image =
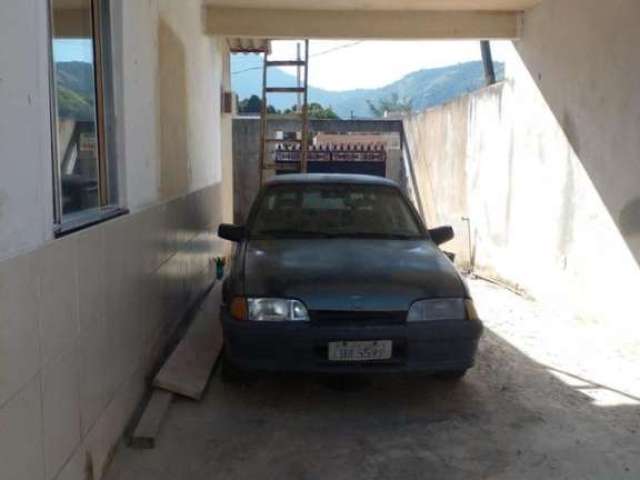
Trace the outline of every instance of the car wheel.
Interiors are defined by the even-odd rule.
[[[223,383],[231,384],[246,385],[252,383],[255,379],[255,375],[248,371],[238,367],[230,361],[224,353],[223,354],[221,360],[220,372],[221,378]]]
[[[435,375],[438,379],[454,381],[459,380],[463,378],[468,370],[464,369],[462,370],[453,370],[440,372]]]

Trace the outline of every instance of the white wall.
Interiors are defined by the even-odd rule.
[[[193,0],[177,2],[166,0],[153,2],[120,2],[116,16],[121,19],[123,27],[119,43],[127,46],[121,50],[118,68],[124,75],[119,106],[124,132],[122,156],[126,171],[126,191],[127,205],[133,210],[152,204],[160,199],[168,199],[221,181],[222,139],[221,135],[220,90],[223,72],[223,58],[226,53],[225,43],[215,38],[203,37],[200,2]]]
[[[221,182],[230,175],[229,138],[224,139],[221,125],[229,125],[230,118],[220,113],[220,90],[229,81],[223,60],[227,50],[223,41],[202,34],[200,1],[149,0],[145,1],[114,0],[113,20],[117,153],[123,204],[133,213],[60,239],[52,240],[51,165],[46,21],[47,0],[3,0],[0,12],[0,146],[0,478],[32,480],[100,478],[146,385],[144,379],[169,335],[190,304],[213,281],[212,259],[226,250],[214,233],[218,223],[232,214],[228,187]]]
[[[583,164],[583,159],[575,150],[521,61],[515,55],[508,68],[512,79],[502,88],[489,89],[471,97],[467,159],[467,184],[469,211],[475,236],[476,261],[479,268],[521,285],[543,299],[568,306],[588,320],[608,322],[614,330],[618,328],[640,330],[628,316],[634,308],[634,292],[640,281],[640,270],[625,240],[594,184],[593,177]]]
[[[583,164],[518,55],[514,50],[507,64],[507,82],[476,92],[450,103],[415,116],[406,122],[423,201],[431,206],[426,210],[432,222],[453,224],[462,242],[448,244],[443,248],[455,251],[465,264],[468,258],[466,227],[459,219],[463,214],[471,219],[472,256],[477,271],[518,285],[540,299],[568,308],[590,321],[607,323],[613,332],[638,335],[640,327],[629,312],[634,311],[635,291],[640,283],[640,270],[626,242]]]
[[[51,238],[52,214],[51,166],[49,116],[47,30],[46,0],[3,0],[0,10],[0,101],[0,260],[34,248]]]

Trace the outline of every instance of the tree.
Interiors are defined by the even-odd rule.
[[[238,113],[246,113],[261,114],[262,102],[261,98],[256,95],[253,95],[240,101],[236,99],[238,108]],[[340,117],[333,111],[331,107],[326,108],[317,102],[313,102],[308,105],[309,118],[314,119],[340,119]],[[267,108],[267,112],[273,114],[289,114],[297,112],[297,106],[295,105],[286,109],[282,113],[270,104]]]
[[[325,108],[319,103],[313,102],[309,104],[309,117],[316,119],[340,119],[340,117],[332,110],[331,106]]]
[[[398,93],[394,92],[390,96],[378,100],[377,105],[375,105],[369,100],[366,101],[372,114],[376,117],[381,118],[386,116],[389,114],[399,114],[403,115],[412,113],[412,100],[406,97],[400,98]]]
[[[313,102],[308,105],[308,112],[309,118],[314,119],[340,119],[340,117],[333,111],[331,107],[326,108],[317,102]],[[287,109],[283,112],[287,114],[298,112],[297,105],[295,105]]]
[[[262,102],[261,98],[256,95],[252,95],[250,98],[241,100],[238,104],[238,113],[249,113],[260,114],[262,107]],[[279,113],[271,104],[267,108],[267,113]]]

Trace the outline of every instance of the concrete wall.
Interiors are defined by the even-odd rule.
[[[260,119],[234,118],[232,131],[233,145],[233,158],[234,168],[233,173],[234,187],[233,191],[234,199],[234,222],[240,224],[245,222],[252,203],[260,187],[260,170],[259,166],[260,146]]]
[[[443,225],[452,225],[456,233],[455,239],[447,246],[447,250],[456,253],[458,265],[466,269],[469,263],[468,226],[462,219],[468,215],[468,205],[466,187],[466,161],[469,97],[465,96],[450,103],[444,108],[436,108],[423,113],[418,113],[404,122],[406,141],[411,155],[412,167],[418,182],[418,189],[420,202],[419,209],[424,215],[428,228],[432,228]],[[406,184],[411,185],[410,179]]]
[[[145,388],[145,378],[170,332],[199,293],[212,282],[211,259],[225,248],[212,232],[219,222],[230,217],[229,187],[221,182],[231,176],[230,140],[221,136],[230,129],[230,117],[220,113],[220,89],[228,80],[225,43],[203,34],[200,1],[151,0],[143,2],[113,0],[113,21],[117,157],[119,164],[121,203],[131,214],[54,241],[52,236],[51,163],[49,112],[47,0],[9,0],[3,2],[0,17],[0,44],[16,46],[0,49],[0,478],[31,480],[100,478],[125,427]]]
[[[640,189],[637,182],[640,177],[640,134],[640,62],[636,46],[640,43],[640,30],[637,25],[640,14],[640,3],[636,0],[616,0],[605,2],[594,0],[547,0],[525,15],[521,40],[515,43],[517,49],[577,155],[580,159],[635,256],[640,262]]]
[[[508,81],[415,116],[406,122],[406,130],[418,173],[420,193],[429,223],[452,223],[463,241],[444,247],[456,252],[464,265],[468,260],[466,226],[459,218],[464,215],[471,219],[472,258],[478,271],[521,286],[537,297],[570,308],[589,320],[608,322],[615,334],[639,330],[629,313],[634,311],[634,292],[640,282],[640,271],[621,233],[583,164],[525,67],[514,52],[507,69]]]

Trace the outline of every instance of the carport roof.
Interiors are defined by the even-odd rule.
[[[234,53],[259,53],[264,52],[271,53],[271,43],[268,39],[260,38],[227,38],[227,41],[230,51]]]

